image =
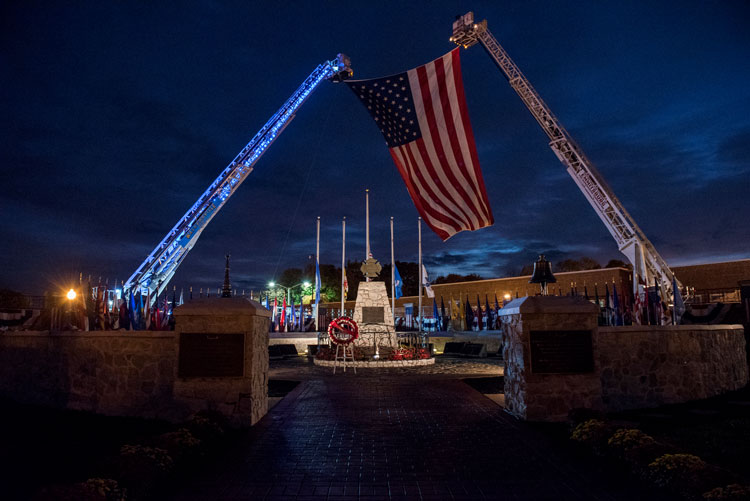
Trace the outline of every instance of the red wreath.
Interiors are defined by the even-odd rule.
[[[328,333],[329,337],[334,344],[347,345],[351,343],[359,337],[357,324],[354,320],[346,316],[342,316],[331,321],[328,328]]]

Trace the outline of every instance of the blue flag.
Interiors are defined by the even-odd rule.
[[[397,268],[394,263],[394,282],[395,298],[397,299],[403,296],[402,287],[403,283],[401,277]]]
[[[135,294],[132,289],[130,292],[130,304],[129,311],[131,330],[138,330],[138,326],[139,322],[135,300]]]
[[[615,314],[615,325],[619,326],[623,326],[623,317],[620,310],[619,300],[615,283],[613,283],[613,306]]]
[[[318,260],[316,260],[316,280],[315,301],[316,305],[319,304],[320,299],[321,283],[320,273]]]
[[[269,297],[267,293],[266,295],[265,304],[265,308],[270,311]]]
[[[437,305],[436,300],[433,296],[433,317],[435,321],[436,330],[440,330],[439,327],[439,319],[440,317],[438,313],[438,309]]]

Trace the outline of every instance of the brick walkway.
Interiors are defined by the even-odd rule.
[[[574,500],[593,499],[666,499],[632,485],[630,478],[606,479],[590,464],[585,464],[551,444],[532,427],[510,418],[500,407],[459,380],[437,377],[433,374],[381,374],[371,370],[332,376],[299,366],[305,380],[286,397],[239,443],[233,455],[192,481],[174,499],[187,500],[233,500],[237,499],[296,500],[465,499]],[[481,372],[497,374],[497,362],[477,366]],[[446,368],[459,364],[443,363]]]

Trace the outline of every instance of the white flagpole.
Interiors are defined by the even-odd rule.
[[[418,331],[421,337],[422,327],[422,284],[423,280],[422,273],[422,259],[421,236],[421,216],[418,219],[418,243],[419,249],[418,253],[419,257],[418,262],[419,260],[419,285],[418,292],[419,290],[418,313],[418,324],[419,322]]]
[[[390,225],[391,247],[391,273],[392,311],[393,320],[395,325],[395,271],[394,248],[394,240],[393,217],[390,217]]]
[[[318,215],[317,220],[317,227],[316,250],[316,271],[319,267],[319,251],[320,229],[320,218]],[[314,320],[315,330],[317,333],[319,329],[318,312],[318,301],[315,301],[314,316],[315,314]],[[319,285],[316,283],[316,290]],[[317,273],[316,275],[316,281],[317,283]],[[314,293],[314,297],[316,296]]]
[[[344,316],[345,296],[345,278],[346,274],[345,259],[345,237],[346,217],[343,217],[342,224],[342,259],[341,292],[341,305],[340,316]]]
[[[369,259],[370,255],[370,250],[369,227],[369,189],[366,189],[366,253],[365,260]],[[368,276],[365,281],[370,282],[370,278]]]

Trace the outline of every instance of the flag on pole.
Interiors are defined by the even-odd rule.
[[[318,305],[320,300],[321,284],[320,272],[319,267],[319,263],[317,259],[316,260],[316,274],[315,281],[316,279],[315,290],[315,304]]]
[[[623,326],[623,318],[621,313],[620,308],[619,300],[615,283],[613,283],[613,306],[615,317],[615,326]]]
[[[394,282],[395,298],[397,299],[403,296],[402,287],[403,283],[399,272],[397,268],[394,263]]]
[[[283,332],[285,331],[286,323],[286,307],[287,309],[286,297],[284,297],[283,300],[282,309],[281,313],[280,320],[279,332]]]
[[[440,318],[436,301],[436,300],[433,296],[433,317],[435,320],[435,329],[439,331],[439,318]]]
[[[385,138],[389,150],[417,210],[428,225],[441,239],[446,240],[460,231],[475,230],[492,225],[494,221],[488,200],[467,109],[461,74],[459,48],[425,65],[400,74],[368,80],[346,81],[350,88],[367,108]]]
[[[470,303],[468,297],[468,293],[467,296],[465,306],[465,311],[466,329],[464,330],[472,330],[473,322],[473,317],[474,317]]]
[[[677,325],[680,323],[682,315],[684,314],[686,310],[684,302],[682,298],[681,293],[677,286],[676,279],[673,275],[672,285],[674,301],[673,302],[673,324]]]
[[[424,289],[426,293],[428,298],[434,298],[435,294],[430,284],[425,266],[422,264],[422,284]]]
[[[445,323],[446,312],[443,298],[441,295],[441,305],[440,326],[440,330],[442,331],[447,330],[446,327]]]
[[[487,321],[486,320],[486,325],[487,325],[486,329],[489,330],[492,328],[492,314],[491,309],[489,303],[487,293],[485,296],[485,313]]]
[[[481,304],[479,296],[479,294],[477,294],[477,323],[478,329],[479,331],[483,330],[483,316]]]

